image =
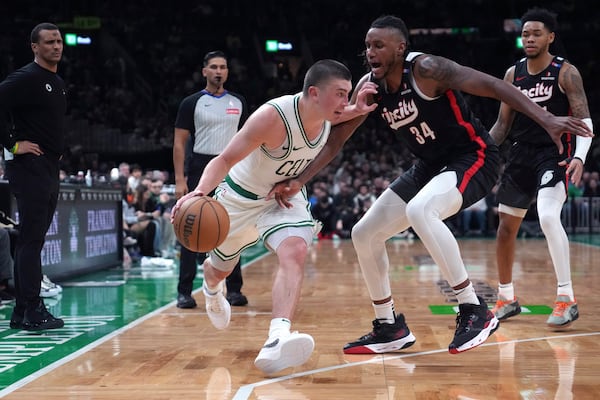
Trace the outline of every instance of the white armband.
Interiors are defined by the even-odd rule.
[[[585,137],[577,136],[576,141],[576,147],[575,152],[573,157],[578,158],[585,164],[587,154],[591,146],[592,141],[592,137]],[[584,118],[583,121],[589,128],[593,133],[593,124],[591,118]]]

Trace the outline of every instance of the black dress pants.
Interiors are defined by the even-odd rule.
[[[15,247],[14,274],[16,293],[16,303],[15,310],[17,314],[21,314],[26,309],[34,309],[39,304],[42,275],[41,254],[45,241],[45,237],[53,219],[57,204],[60,184],[59,179],[59,159],[48,155],[37,156],[32,154],[17,155],[13,160],[7,162],[6,167],[10,190],[16,199],[18,212],[19,233]]]

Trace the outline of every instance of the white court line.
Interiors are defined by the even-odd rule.
[[[70,354],[29,375],[22,379],[8,386],[0,391],[0,398],[5,396],[34,381],[40,377],[56,369],[104,343],[125,332],[135,327],[176,304],[175,300],[160,308],[143,316],[120,328],[114,331]],[[242,269],[247,267],[270,254],[270,252],[258,257],[243,265]],[[199,292],[203,288],[199,288],[193,292]]]
[[[150,313],[145,315],[122,327],[83,347],[75,352],[68,355],[14,383],[1,390],[0,391],[0,398],[5,396],[46,374],[71,361],[81,355],[93,349],[120,334],[140,324],[150,318],[158,314],[164,310],[174,305],[175,301],[170,303]]]
[[[239,388],[232,400],[247,400],[250,396],[255,388],[266,385],[315,374],[337,370],[381,361],[389,361],[400,359],[410,358],[439,353],[444,353],[448,351],[447,349],[432,350],[414,353],[391,356],[387,352],[383,360],[384,355],[382,354],[377,357],[362,361],[342,364],[301,372],[261,381],[243,386]],[[536,338],[518,339],[493,343],[484,343],[478,347],[498,346],[509,343],[521,343],[537,341],[581,337],[599,335],[600,332],[593,332],[591,333],[584,333],[565,335],[540,337]],[[454,357],[460,357],[458,354]]]

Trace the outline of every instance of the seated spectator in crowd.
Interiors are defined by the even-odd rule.
[[[145,211],[145,205],[150,196],[149,190],[143,185],[139,185],[134,192],[134,201],[132,205],[123,198],[123,221],[124,229],[127,234],[137,240],[142,256],[153,257],[160,255],[160,224],[158,220],[160,214],[158,210],[150,211]]]
[[[312,185],[312,191],[309,196],[309,203],[311,207],[317,204],[320,197],[329,191],[327,189],[328,185],[326,182],[318,181],[314,181]]]
[[[140,183],[141,181],[143,171],[139,164],[132,164],[130,167],[131,171],[129,176],[127,180],[127,184],[128,186],[131,190],[135,190]]]
[[[316,204],[311,207],[312,216],[316,220],[320,221],[322,224],[321,230],[318,234],[318,239],[332,239],[336,232],[337,212],[332,200],[328,193],[322,193]]]
[[[339,192],[333,196],[333,204],[337,212],[336,230],[340,238],[350,238],[351,229],[358,220],[359,209],[355,201],[355,194],[351,186],[343,181],[338,182]]]
[[[369,185],[365,183],[358,184],[358,192],[355,196],[354,201],[355,201],[355,205],[359,211],[359,215],[362,216],[375,201],[376,197],[370,189]]]
[[[159,242],[159,246],[156,250],[157,255],[159,252],[162,257],[174,258],[174,251],[176,240],[173,224],[170,221],[172,207],[175,203],[175,198],[163,192],[164,182],[159,179],[154,179],[151,183],[149,196],[144,207],[145,212],[152,212],[156,217],[155,221],[159,224],[160,233]]]

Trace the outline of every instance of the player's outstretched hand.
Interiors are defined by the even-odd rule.
[[[545,128],[552,139],[557,146],[560,154],[563,154],[564,148],[560,137],[565,133],[570,133],[584,137],[594,137],[594,134],[583,120],[578,118],[567,116],[569,117],[563,117],[553,116],[546,121]]]

